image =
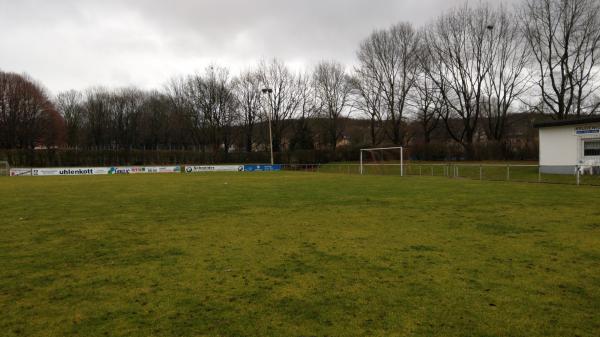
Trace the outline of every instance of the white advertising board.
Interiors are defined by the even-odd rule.
[[[110,168],[95,167],[97,168],[36,168],[32,169],[32,176],[66,176],[89,175],[107,175]]]
[[[181,171],[181,167],[179,166],[158,166],[154,167],[145,167],[147,171],[147,173],[180,173]]]
[[[159,173],[177,173],[181,172],[181,168],[178,166],[160,166],[156,167],[113,167],[109,168],[108,174],[138,174]]]
[[[31,176],[32,174],[32,169],[26,168],[11,168],[10,171],[10,176]]]
[[[127,174],[161,173],[181,173],[181,166],[151,166],[149,167],[103,167],[81,168],[35,168],[31,169],[27,168],[13,168],[9,171],[11,176],[67,176],[90,175],[104,175]]]
[[[224,165],[220,166],[186,166],[185,168],[185,172],[188,173],[212,172],[239,172],[244,171],[244,166],[242,165]]]

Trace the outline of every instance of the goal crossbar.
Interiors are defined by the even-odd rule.
[[[364,161],[363,152],[378,151],[391,150],[395,150],[399,151],[400,157],[400,175],[404,177],[404,162],[403,164],[404,156],[403,152],[404,148],[402,147],[387,147],[383,148],[368,148],[360,149],[360,174],[362,175],[364,172],[364,166],[371,166],[375,164],[365,164]],[[395,164],[377,164],[380,165],[387,165],[391,166]]]

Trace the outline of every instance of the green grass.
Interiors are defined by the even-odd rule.
[[[429,177],[400,177],[299,173],[213,174],[196,175],[151,175],[94,177],[0,178],[0,311],[0,336],[511,336],[600,336],[600,213],[598,188],[557,185],[488,182]]]

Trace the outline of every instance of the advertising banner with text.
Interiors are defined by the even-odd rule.
[[[161,173],[181,173],[181,167],[177,166],[161,166],[159,167],[113,167],[109,168],[108,174],[114,175],[125,174],[138,174]]]
[[[169,173],[179,173],[183,172],[190,173],[213,172],[256,172],[279,171],[282,169],[281,165],[217,165],[180,166],[126,166],[104,167],[72,168],[14,168],[10,169],[10,176],[70,176],[93,175],[111,175],[134,174]]]
[[[24,168],[11,168],[10,171],[10,176],[31,176],[32,174],[32,169]]]
[[[18,169],[11,169],[11,176],[23,175],[42,176],[67,176],[90,175],[105,175],[128,174],[160,173],[181,173],[181,166],[153,166],[151,167],[105,167],[83,168],[40,168],[26,169],[22,168]]]
[[[224,165],[220,166],[186,166],[185,168],[185,172],[188,173],[215,172],[240,172],[244,171],[244,166],[242,165]]]
[[[109,172],[109,168],[95,167],[97,168],[35,168],[31,170],[33,176],[67,176],[90,175],[107,175]]]
[[[281,169],[281,165],[275,164],[277,165],[245,165],[244,167],[244,171],[251,172],[255,172],[276,171],[280,171]]]
[[[576,127],[575,130],[575,135],[579,136],[594,135],[600,135],[600,125],[589,125],[591,126],[586,126]]]

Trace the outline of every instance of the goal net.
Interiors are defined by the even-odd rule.
[[[360,156],[360,173],[363,174],[396,175],[404,176],[404,151],[403,147],[390,147],[384,148],[361,149]]]
[[[7,161],[0,161],[0,176],[8,176],[10,173],[10,169],[9,165]]]

